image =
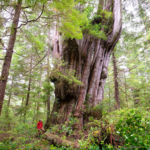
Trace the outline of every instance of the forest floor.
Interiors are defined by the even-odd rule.
[[[46,140],[41,137],[33,137],[35,138],[28,137],[24,137],[24,135],[15,136],[15,135],[5,132],[1,133],[0,134],[0,150],[50,150],[50,146],[51,146],[50,142]],[[52,145],[52,149],[54,148]]]
[[[92,147],[89,149],[96,149],[98,150],[102,148],[102,144],[100,143],[104,140],[104,134],[105,136],[104,144],[110,144],[116,146],[114,147],[118,147],[118,145],[121,145],[118,139],[116,137],[114,141],[114,136],[106,131],[109,126],[110,129],[110,126],[106,125],[100,129],[100,121],[96,120],[95,122],[91,122],[87,125],[87,129],[81,130],[83,131],[78,131],[66,130],[68,126],[62,125],[57,125],[52,128],[42,135],[38,136],[37,134],[37,130],[35,130],[30,135],[30,133],[32,129],[30,128],[26,129],[24,133],[21,131],[17,133],[18,132],[12,132],[12,130],[6,131],[8,132],[1,131],[0,134],[0,150],[7,150],[11,149],[18,150],[53,150],[57,149],[61,150],[68,149],[83,149],[81,150],[87,149],[87,146]],[[89,129],[92,127],[94,130]],[[65,129],[66,131],[63,130]]]
[[[141,150],[150,150],[150,118],[149,111],[140,108],[132,108],[130,109],[122,109],[104,116],[104,117],[99,120],[92,118],[90,118],[89,122],[85,124],[82,130],[78,131],[73,130],[73,123],[75,122],[72,118],[68,124],[59,124],[51,126],[44,134],[39,137],[37,136],[38,130],[37,132],[36,124],[30,121],[24,123],[16,121],[16,124],[13,119],[13,123],[7,123],[10,118],[0,120],[0,150],[67,150],[73,150],[77,149],[82,150],[108,150],[113,149],[121,150],[125,149],[128,150],[132,149]],[[11,128],[7,128],[7,124]]]

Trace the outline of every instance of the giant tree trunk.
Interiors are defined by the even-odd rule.
[[[59,68],[61,73],[65,75],[67,72],[71,72],[75,69],[75,76],[80,79],[81,78],[82,85],[77,86],[75,82],[69,84],[66,79],[62,77],[56,77],[56,80],[54,75],[51,75],[51,79],[55,82],[55,95],[57,99],[54,103],[54,105],[51,116],[51,123],[63,123],[69,120],[69,116],[73,114],[78,120],[74,127],[76,129],[81,129],[84,123],[84,122],[88,120],[87,116],[92,115],[93,117],[98,119],[101,115],[97,105],[99,105],[102,100],[104,96],[104,87],[107,76],[109,60],[112,52],[120,36],[122,26],[121,15],[121,4],[120,0],[112,0],[114,1],[106,0],[105,7],[101,0],[99,4],[103,4],[104,8],[109,12],[112,5],[113,7],[113,11],[114,19],[111,25],[111,29],[106,33],[107,37],[107,40],[99,39],[91,37],[90,35],[84,34],[83,39],[79,40],[73,39],[69,39],[60,43],[60,38],[57,30],[53,41],[54,47],[53,46],[52,56],[57,59],[64,60],[66,63],[66,65]]]
[[[120,102],[119,95],[119,91],[118,78],[118,72],[116,62],[116,58],[114,52],[112,54],[113,63],[114,75],[114,81],[115,89],[115,93],[116,107],[115,105],[116,109],[118,109],[120,108]]]
[[[1,116],[3,102],[5,93],[6,85],[9,73],[10,66],[13,52],[13,50],[16,38],[17,28],[19,20],[21,9],[21,0],[18,0],[18,3],[15,8],[15,12],[12,25],[10,38],[9,41],[7,50],[3,65],[3,66],[0,79],[0,114]]]

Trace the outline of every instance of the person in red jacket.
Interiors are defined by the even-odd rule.
[[[44,131],[43,124],[41,119],[39,119],[39,122],[37,124],[38,133],[40,136],[40,132],[41,130],[43,134]]]

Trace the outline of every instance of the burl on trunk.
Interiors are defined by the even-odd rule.
[[[83,83],[79,86],[75,86],[75,82],[70,84],[64,79],[59,80],[58,78],[55,79],[51,77],[55,83],[55,91],[56,101],[54,102],[54,106],[51,114],[51,118],[50,123],[63,123],[70,120],[69,119],[70,114],[78,119],[78,120],[74,127],[76,129],[82,129],[84,122],[88,121],[88,116],[92,116],[97,119],[101,117],[101,112],[97,109],[92,109],[99,105],[103,98],[104,94],[104,87],[107,76],[109,60],[112,52],[120,36],[121,31],[122,27],[121,10],[121,0],[107,0],[108,2],[104,4],[101,0],[98,8],[103,8],[101,12],[107,10],[104,12],[112,12],[113,16],[113,21],[104,22],[103,19],[99,20],[93,20],[92,25],[101,23],[107,25],[109,24],[109,30],[101,29],[107,37],[107,39],[100,38],[96,38],[86,33],[83,33],[83,39],[79,40],[73,39],[69,39],[65,41],[61,42],[60,40],[60,36],[56,30],[53,36],[54,39],[53,46],[52,56],[57,59],[66,61],[66,65],[59,68],[59,69],[62,74],[68,72],[75,70],[75,76]]]

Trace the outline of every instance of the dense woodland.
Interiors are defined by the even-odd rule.
[[[0,3],[0,105],[0,150],[64,150],[68,149],[91,150],[105,150],[109,149],[130,150],[150,150],[150,118],[149,114],[150,108],[150,25],[150,0],[1,0]],[[41,118],[45,132],[38,135],[37,124]]]

